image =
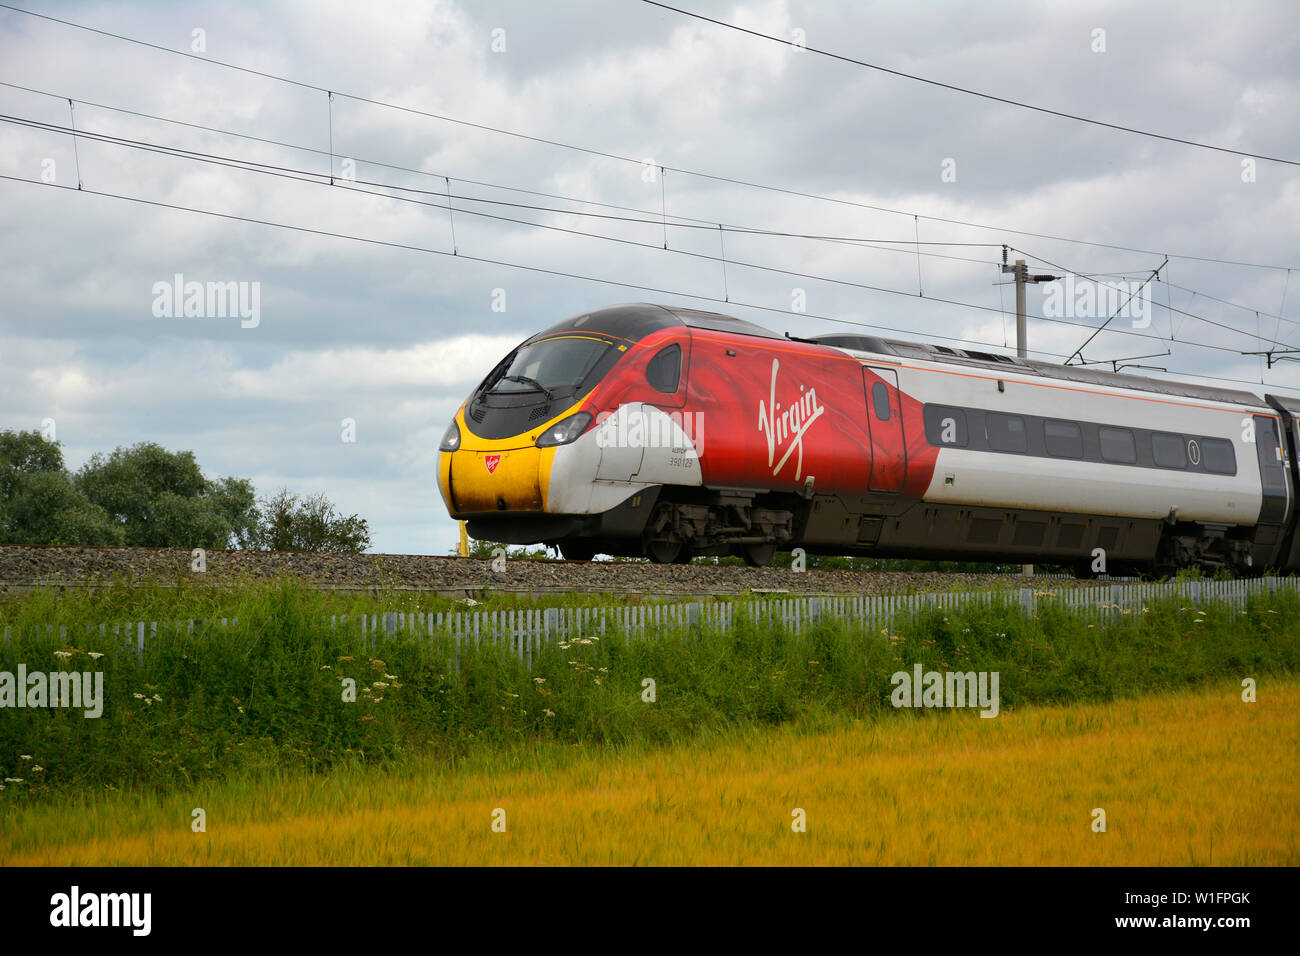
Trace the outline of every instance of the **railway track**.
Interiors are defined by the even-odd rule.
[[[222,586],[292,575],[320,589],[347,591],[410,590],[460,596],[486,591],[538,594],[575,592],[677,596],[738,595],[758,593],[786,593],[802,595],[861,594],[875,595],[976,589],[1032,587],[1042,589],[1086,583],[1068,579],[989,574],[861,571],[811,569],[800,573],[781,567],[757,568],[698,564],[663,565],[635,562],[596,562],[508,560],[503,570],[493,570],[492,561],[448,556],[371,554],[348,555],[243,551],[207,551],[205,571],[193,571],[191,553],[183,549],[0,546],[0,593],[17,594],[44,587],[93,588],[116,583],[168,585],[200,583]]]

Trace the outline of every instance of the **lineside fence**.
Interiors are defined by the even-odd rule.
[[[1300,592],[1300,577],[1268,577],[1238,580],[1190,580],[1042,590],[1031,589],[880,596],[827,596],[727,602],[488,611],[386,613],[330,616],[330,629],[356,629],[369,649],[396,635],[449,638],[455,643],[456,652],[483,644],[507,644],[513,653],[528,664],[544,644],[620,632],[630,639],[650,639],[664,630],[731,631],[739,618],[781,625],[797,634],[826,619],[848,622],[869,633],[892,626],[894,622],[927,610],[1017,607],[1029,617],[1046,605],[1106,619],[1140,612],[1152,602],[1176,600],[1194,608],[1208,604],[1244,610],[1250,599],[1280,592]],[[139,657],[162,633],[200,635],[238,625],[238,618],[201,619],[85,625],[83,637],[92,634],[134,644]],[[58,627],[60,640],[69,640],[68,627]],[[12,640],[13,628],[4,627],[6,645]],[[55,627],[46,624],[45,633],[52,636]]]

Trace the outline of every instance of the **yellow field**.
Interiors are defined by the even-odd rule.
[[[1257,704],[1244,704],[1235,685],[1111,704],[1005,711],[995,720],[960,714],[890,715],[877,724],[832,722],[818,729],[779,729],[711,739],[662,750],[620,751],[551,747],[509,757],[485,754],[452,769],[430,761],[397,774],[352,771],[314,779],[235,781],[190,795],[149,802],[110,793],[78,805],[0,813],[0,862],[5,865],[492,864],[803,864],[1294,865],[1300,862],[1300,681],[1264,679]],[[205,808],[207,833],[190,832],[193,807]],[[1093,808],[1105,809],[1107,831],[1093,832]],[[792,832],[795,807],[806,812],[806,832]],[[505,833],[491,830],[494,809],[505,810]]]

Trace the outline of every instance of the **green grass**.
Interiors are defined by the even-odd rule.
[[[1287,591],[1253,602],[1245,613],[1207,604],[1202,614],[1172,602],[1112,618],[1061,609],[1045,599],[1030,619],[1011,603],[955,611],[933,610],[897,622],[891,632],[866,633],[859,623],[826,620],[797,637],[778,625],[750,622],[742,612],[729,633],[666,630],[650,638],[629,641],[616,634],[543,647],[529,671],[504,647],[455,648],[448,638],[383,637],[371,644],[355,628],[330,629],[320,618],[357,607],[293,580],[246,586],[208,607],[199,591],[180,615],[164,593],[88,595],[71,601],[41,593],[7,607],[13,643],[0,646],[0,671],[103,670],[106,704],[99,720],[59,708],[0,711],[0,777],[23,779],[0,790],[0,801],[41,800],[60,791],[130,787],[161,792],[246,772],[319,771],[347,765],[398,764],[420,754],[453,757],[472,748],[540,743],[671,744],[708,732],[844,717],[878,719],[898,716],[889,703],[891,674],[919,662],[928,669],[999,671],[1002,709],[1028,704],[1103,701],[1198,685],[1217,679],[1295,673],[1300,666],[1300,598]],[[163,629],[140,660],[133,645],[83,628],[111,611],[129,618],[238,616],[239,624],[197,635]],[[356,681],[357,701],[343,702],[343,678]],[[656,702],[642,702],[646,678],[655,681]],[[46,623],[66,626],[69,638],[45,632]]]

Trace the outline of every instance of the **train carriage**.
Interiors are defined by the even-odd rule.
[[[1085,570],[1172,570],[1190,565],[1246,573],[1298,567],[1296,446],[1300,439],[1300,401],[865,335],[782,336],[741,319],[690,309],[634,304],[607,307],[573,317],[529,338],[497,364],[458,411],[441,444],[440,487],[451,516],[467,520],[473,537],[505,542],[555,544],[571,559],[605,553],[672,562],[703,554],[739,554],[752,564],[768,564],[777,550],[798,546],[819,553],[1070,564]]]

